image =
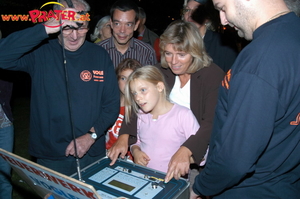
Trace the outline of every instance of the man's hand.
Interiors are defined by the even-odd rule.
[[[172,157],[170,161],[168,166],[168,170],[167,174],[165,178],[165,183],[169,182],[173,177],[177,180],[182,176],[188,173],[190,164],[190,158],[192,154],[190,150],[187,148],[183,146],[181,146],[178,150]]]
[[[129,134],[122,134],[124,135],[120,135],[115,143],[108,151],[107,156],[112,160],[110,164],[111,167],[116,161],[119,156],[119,154],[121,158],[125,158],[126,153],[127,155],[128,147],[128,142]]]
[[[74,13],[74,18],[78,21],[70,20],[65,20],[67,19],[62,20],[53,18],[51,18],[46,22],[44,23],[45,29],[47,34],[51,34],[59,32],[61,27],[64,27],[68,25],[71,26],[77,27],[76,22],[84,23],[83,21],[79,21],[80,15],[77,14],[78,10],[71,8],[67,8],[62,11],[64,14],[65,12],[67,16],[68,14],[66,13],[70,12]],[[64,18],[61,15],[60,13],[60,18]]]
[[[44,24],[46,32],[48,35],[51,34],[58,32],[60,29],[60,21],[55,19],[56,18],[51,18],[46,22]]]
[[[145,153],[142,151],[141,151],[139,146],[132,146],[132,149],[131,149],[133,157],[134,157],[134,163],[144,166],[147,166],[150,160],[149,156]]]
[[[95,140],[91,138],[90,134],[86,134],[80,137],[76,138],[77,153],[78,157],[79,158],[83,157],[87,152],[95,141]],[[72,140],[66,149],[65,154],[66,156],[73,155],[75,157],[76,157],[75,153],[75,149],[74,140]]]

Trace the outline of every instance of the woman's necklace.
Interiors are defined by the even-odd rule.
[[[282,15],[289,13],[291,11],[287,10],[289,11],[283,11],[279,13],[278,13],[270,18],[267,22],[268,22]]]

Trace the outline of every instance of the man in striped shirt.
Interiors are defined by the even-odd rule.
[[[154,49],[150,45],[139,40],[134,38],[133,35],[134,31],[138,28],[139,22],[139,14],[138,7],[135,3],[130,0],[120,0],[114,3],[110,11],[111,18],[112,36],[111,38],[104,40],[97,44],[101,46],[106,49],[110,56],[113,62],[115,69],[121,61],[126,58],[130,58],[135,59],[143,65],[153,65],[157,64],[157,61]]]

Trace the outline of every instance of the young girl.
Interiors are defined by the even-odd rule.
[[[118,138],[119,134],[119,130],[121,127],[123,120],[125,112],[124,102],[125,100],[124,93],[125,85],[130,74],[137,69],[141,67],[141,65],[138,61],[133,59],[129,58],[125,59],[121,62],[120,63],[116,69],[116,73],[117,75],[120,92],[120,112],[118,118],[115,123],[108,131],[106,135],[106,148],[107,150],[111,148]]]
[[[134,158],[135,163],[155,169],[163,172],[167,172],[169,162],[171,158],[179,148],[190,136],[195,134],[200,127],[195,117],[190,109],[170,102],[167,94],[169,94],[163,74],[161,73],[159,69],[153,66],[145,66],[138,69],[129,76],[125,89],[125,118],[126,122],[130,122],[130,116],[133,111],[138,115],[137,139],[138,139],[137,143],[131,146],[131,152]]]

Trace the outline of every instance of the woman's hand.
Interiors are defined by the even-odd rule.
[[[111,160],[110,166],[112,166],[116,161],[119,156],[124,159],[126,154],[127,154],[128,148],[128,142],[129,134],[122,134],[124,135],[120,135],[114,145],[108,150],[107,155],[112,161]]]
[[[190,165],[190,158],[192,154],[190,150],[187,147],[181,146],[178,150],[172,157],[169,163],[168,168],[167,174],[165,178],[165,183],[169,182],[173,177],[177,180],[182,176],[186,175],[188,173]]]

